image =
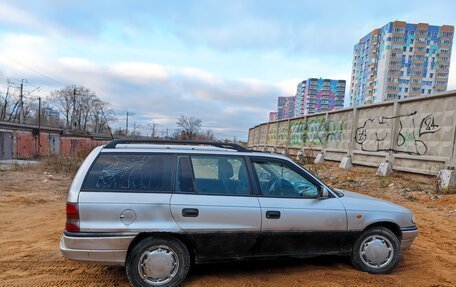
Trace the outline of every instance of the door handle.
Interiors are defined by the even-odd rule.
[[[194,208],[186,208],[182,209],[182,216],[185,217],[197,217],[199,214],[199,210]]]
[[[281,215],[280,211],[267,211],[266,214],[266,218],[271,219],[279,219]]]

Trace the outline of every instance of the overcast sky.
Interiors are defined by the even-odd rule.
[[[7,78],[15,81],[25,77],[31,86],[40,86],[40,95],[44,97],[52,90],[67,85],[83,85],[95,91],[100,98],[112,104],[119,115],[128,111],[137,114],[130,120],[142,125],[155,122],[158,129],[175,128],[177,117],[182,114],[202,118],[204,129],[212,129],[218,137],[246,139],[248,128],[267,120],[268,112],[276,109],[277,97],[293,95],[300,80],[312,77],[346,79],[349,86],[353,46],[364,35],[390,21],[401,20],[413,23],[423,22],[438,25],[456,25],[456,1],[264,1],[233,0],[227,1],[60,1],[56,0],[38,1],[0,1],[0,93],[4,89]],[[448,89],[456,89],[456,64],[452,62]],[[125,125],[124,119],[120,118],[116,125]]]

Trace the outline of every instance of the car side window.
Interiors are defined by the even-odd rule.
[[[250,186],[245,161],[243,157],[204,156],[191,156],[191,161],[193,169],[195,189],[196,193],[201,194],[237,195],[250,195]]]
[[[253,163],[255,172],[256,172],[261,192],[262,192],[263,196],[274,197],[297,198],[314,198],[318,197],[318,187],[285,163],[281,163],[272,161],[254,161]]]
[[[137,191],[144,192],[170,192],[171,188],[173,161],[173,155],[137,154],[101,154],[96,160],[89,172],[82,186],[82,190],[95,191],[124,191],[133,192]]]

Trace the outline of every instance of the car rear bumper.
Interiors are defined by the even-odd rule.
[[[401,228],[402,236],[401,245],[401,249],[403,250],[409,248],[412,244],[414,240],[417,236],[419,232],[417,227],[416,226],[412,226],[412,227]]]
[[[76,261],[90,263],[94,263],[114,265],[124,265],[129,245],[135,236],[131,235],[120,236],[116,235],[111,236],[107,235],[99,236],[95,236],[91,234],[83,234],[75,236],[64,234],[63,235],[60,242],[60,249],[65,258]]]

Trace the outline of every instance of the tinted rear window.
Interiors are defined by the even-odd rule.
[[[171,186],[173,159],[173,155],[157,155],[153,154],[145,155],[123,154],[101,154],[91,168],[82,186],[82,190],[107,191],[125,191],[162,192],[171,191]]]

